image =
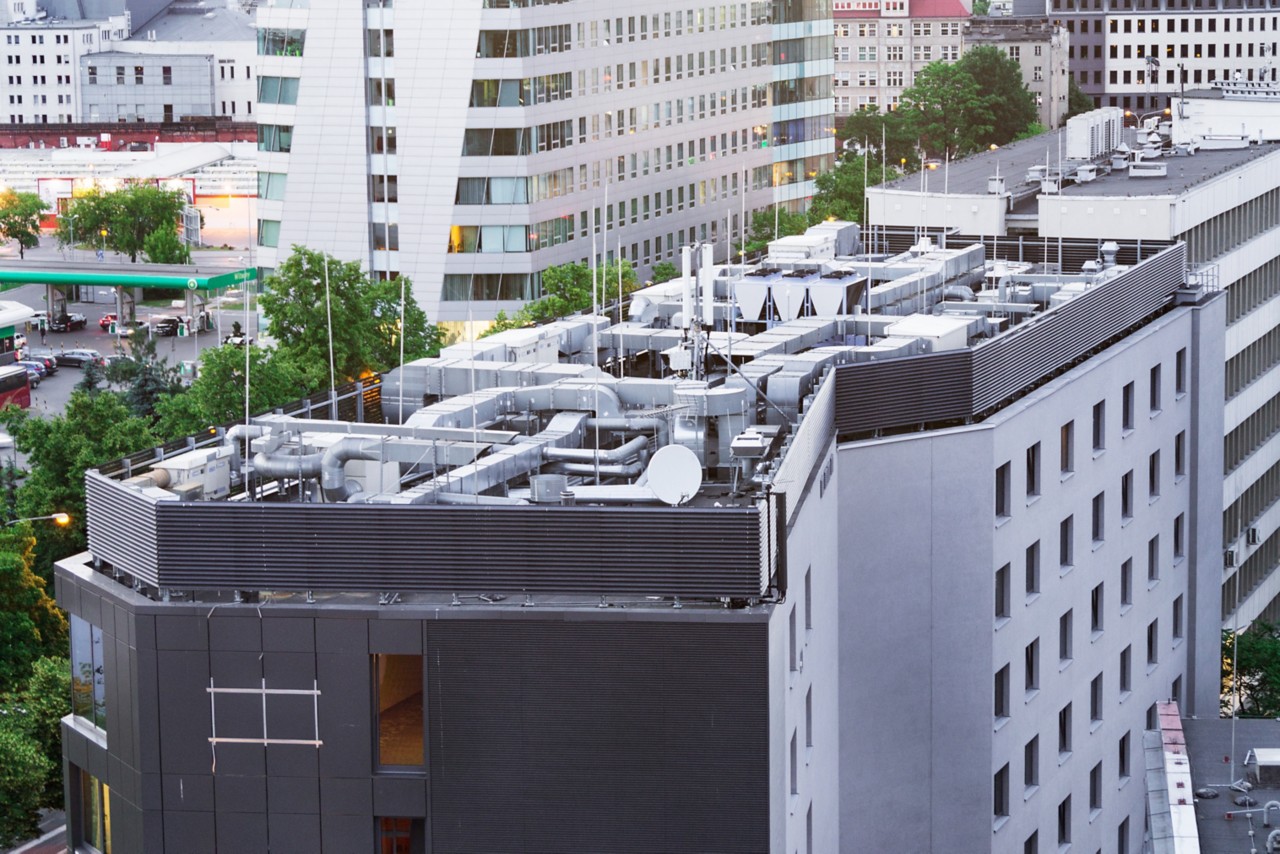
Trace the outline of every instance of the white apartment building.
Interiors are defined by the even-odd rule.
[[[912,179],[868,191],[872,221],[886,225],[956,229],[963,234],[988,235],[1004,246],[1015,245],[1020,233],[1050,239],[1185,240],[1191,269],[1226,292],[1224,422],[1219,628],[1245,627],[1258,618],[1275,619],[1280,610],[1280,475],[1280,362],[1277,358],[1280,253],[1276,253],[1280,188],[1280,121],[1270,86],[1258,83],[1187,93],[1173,102],[1172,128],[1166,127],[1170,156],[1142,161],[1137,168],[1112,168],[1106,144],[1091,155],[1086,143],[1081,160],[1071,140],[1072,122],[1097,125],[1096,137],[1119,141],[1120,108],[1107,108],[1070,121],[1067,127],[1061,192],[1055,192],[1055,139],[1034,138],[950,166],[949,195],[935,190],[921,198]],[[1069,251],[1059,260],[1070,270],[1086,259]],[[1174,150],[1195,151],[1187,156],[1172,156]]]
[[[80,65],[82,57],[111,49],[128,38],[129,18],[124,15],[100,21],[73,21],[48,18],[7,23],[0,28],[5,50],[4,76],[0,80],[0,104],[8,107],[9,124],[39,123],[68,123],[80,120],[80,102],[82,91]]]
[[[970,17],[971,5],[959,0],[834,0],[836,70],[833,89],[836,116],[846,116],[861,109],[875,108],[883,112],[896,109],[903,90],[914,84],[915,73],[933,61],[955,62],[961,56],[963,27]]]
[[[415,297],[435,322],[482,321],[540,295],[540,273],[550,265],[623,256],[645,277],[657,261],[676,262],[679,247],[698,240],[715,244],[723,257],[753,211],[777,202],[798,209],[813,192],[813,178],[833,162],[831,18],[826,0],[789,3],[750,2],[676,9],[653,0],[616,8],[584,3],[540,3],[512,0],[423,6],[317,0],[259,6],[259,97],[256,109],[261,154],[258,265],[270,272],[296,243],[362,262],[378,277],[410,277]]]

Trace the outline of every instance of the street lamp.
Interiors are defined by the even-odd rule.
[[[70,523],[71,519],[70,515],[64,512],[60,512],[52,514],[32,517],[26,517],[12,520],[5,523],[5,527],[13,526],[20,523],[46,520],[50,520],[60,527],[64,527]]]
[[[109,231],[105,228],[100,229],[100,235],[102,240],[100,258],[100,260],[105,260],[105,241]]]
[[[70,234],[71,258],[74,262],[75,259],[75,252],[74,229],[75,222],[78,217],[75,215],[70,215],[68,218]]]

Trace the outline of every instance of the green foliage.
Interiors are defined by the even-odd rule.
[[[371,282],[357,262],[342,262],[324,253],[294,245],[292,253],[267,281],[267,291],[261,296],[261,306],[268,319],[268,330],[278,347],[303,369],[305,384],[295,391],[329,388],[329,354],[331,334],[336,382],[343,382],[399,364],[399,321],[402,286],[404,295],[406,362],[439,351],[442,333],[437,326],[429,323],[414,299],[407,280]]]
[[[35,661],[43,656],[54,654],[65,647],[67,634],[66,623],[60,611],[46,592],[45,581],[32,571],[35,541],[29,523],[0,530],[0,693],[10,693],[19,689],[27,680]]]
[[[1063,119],[1063,124],[1068,119],[1076,115],[1090,111],[1096,108],[1094,100],[1081,89],[1074,76],[1069,76],[1068,107],[1067,113]]]
[[[1003,145],[1019,137],[1039,118],[1034,96],[1023,81],[1021,66],[1001,49],[990,45],[968,49],[956,64],[978,84],[986,111],[990,116],[990,130],[987,134],[975,133],[976,149],[967,149],[964,153],[987,147],[992,144]]]
[[[49,206],[35,193],[19,192],[9,189],[0,193],[0,239],[17,241],[21,258],[25,258],[25,249],[38,245],[39,240],[41,215]]]
[[[43,754],[39,743],[20,727],[0,717],[0,847],[8,847],[38,835],[38,810],[41,805],[47,782],[55,770],[54,764]]]
[[[801,212],[792,212],[776,208],[767,210],[753,212],[745,246],[741,248],[748,253],[762,252],[767,249],[768,243],[778,237],[802,234],[808,226],[808,214]]]
[[[817,191],[812,199],[808,215],[810,224],[814,224],[830,219],[836,219],[860,223],[864,222],[863,207],[866,187],[881,184],[883,176],[891,180],[898,177],[897,169],[884,170],[879,162],[868,163],[869,155],[846,156],[833,169],[818,175],[815,181]]]
[[[841,131],[841,138],[854,140],[868,151],[882,155],[875,158],[881,164],[886,160],[889,165],[914,168],[918,161],[917,140],[904,112],[900,109],[881,114],[876,108],[867,108],[850,115]]]
[[[992,134],[994,119],[983,92],[968,71],[958,63],[933,62],[917,72],[914,85],[903,91],[898,112],[902,112],[926,156],[942,159],[958,157],[976,150],[983,144],[979,141]]]
[[[652,283],[659,284],[675,279],[680,275],[680,271],[674,263],[667,261],[662,261],[653,265],[652,270]]]
[[[990,0],[973,0],[972,13],[973,16],[985,16],[989,14],[990,4]]]
[[[182,390],[178,368],[170,365],[164,358],[157,356],[155,339],[138,335],[129,338],[124,358],[113,360],[107,367],[105,373],[106,379],[115,385],[124,387],[124,401],[134,415],[141,418],[153,419],[158,401]]]
[[[192,264],[190,247],[179,238],[175,223],[164,223],[146,237],[142,246],[147,262],[159,264]]]
[[[243,420],[245,411],[244,396],[245,351],[240,347],[225,345],[205,350],[201,356],[198,377],[186,391],[159,399],[155,409],[158,419],[156,430],[161,437],[172,438],[193,435],[211,427]],[[250,411],[256,414],[302,398],[305,389],[303,372],[292,357],[284,351],[271,351],[251,345],[249,349],[250,385]],[[328,385],[327,368],[324,386]]]
[[[105,193],[95,190],[72,199],[65,213],[59,217],[57,236],[62,244],[70,243],[73,229],[77,241],[101,247],[105,241],[106,248],[128,255],[134,263],[143,251],[148,237],[163,227],[175,228],[178,218],[186,204],[185,194],[180,190],[163,190],[150,184],[129,184],[122,189]],[[104,230],[108,232],[104,239],[100,233]]]
[[[508,329],[548,322],[618,299],[620,281],[623,296],[636,290],[639,284],[630,262],[624,259],[620,262],[611,261],[596,271],[594,281],[591,267],[581,262],[550,267],[542,273],[542,297],[527,304],[511,317],[500,311],[490,326],[478,337],[486,337]]]
[[[83,368],[81,377],[74,389],[87,394],[96,394],[106,378],[104,368],[95,362],[86,362]]]
[[[1280,626],[1270,623],[1258,622],[1237,636],[1230,630],[1223,631],[1222,676],[1221,702],[1224,713],[1230,714],[1236,698],[1235,691],[1239,691],[1239,717],[1280,718]],[[1233,654],[1237,664],[1233,672]],[[1238,685],[1234,677],[1238,674]]]
[[[30,472],[18,490],[17,511],[19,516],[30,517],[67,511],[73,519],[67,527],[43,527],[36,551],[36,573],[45,579],[50,578],[53,559],[84,550],[85,489],[83,472],[100,464],[156,445],[158,441],[147,420],[135,417],[118,395],[110,393],[90,394],[77,390],[72,393],[62,414],[49,417],[34,417],[29,411],[10,407],[0,411],[0,420],[14,437],[16,447],[30,461]]]
[[[44,657],[35,661],[28,678],[20,689],[6,696],[0,696],[0,711],[10,714],[10,721],[36,742],[54,770],[49,776],[43,793],[41,807],[62,808],[63,792],[60,770],[62,757],[61,742],[61,719],[71,712],[71,683],[69,663],[64,654]]]

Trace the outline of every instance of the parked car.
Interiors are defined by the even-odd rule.
[[[178,334],[181,318],[172,316],[153,316],[150,321],[151,328],[156,336],[165,337],[172,337]]]
[[[55,374],[58,370],[58,366],[54,357],[47,355],[40,355],[30,355],[25,358],[28,360],[44,364],[49,374]]]
[[[66,332],[79,330],[83,330],[87,324],[87,319],[85,315],[78,313],[63,314],[55,317],[49,322],[49,330],[56,332]]]
[[[123,337],[128,337],[136,335],[144,337],[151,333],[151,327],[149,323],[145,321],[133,320],[135,321],[127,321],[122,325],[117,324],[117,334]]]
[[[27,372],[29,379],[29,386],[34,389],[39,385],[41,378],[39,374],[35,369],[36,368],[26,365],[22,365]]]
[[[85,364],[90,363],[104,364],[103,357],[97,351],[88,349],[73,349],[58,352],[55,357],[59,365],[83,368]]]
[[[42,379],[48,376],[49,372],[43,361],[27,360],[19,360],[17,363],[36,371]]]
[[[100,329],[104,332],[108,330],[111,324],[116,321],[117,317],[116,313],[107,313],[102,316],[99,321]]]

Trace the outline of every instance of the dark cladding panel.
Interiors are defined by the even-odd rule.
[[[768,799],[769,794],[767,644],[765,623],[730,625],[627,622],[599,623],[444,621],[428,625],[428,717],[433,847],[436,851],[687,852],[760,852],[769,850]]]

